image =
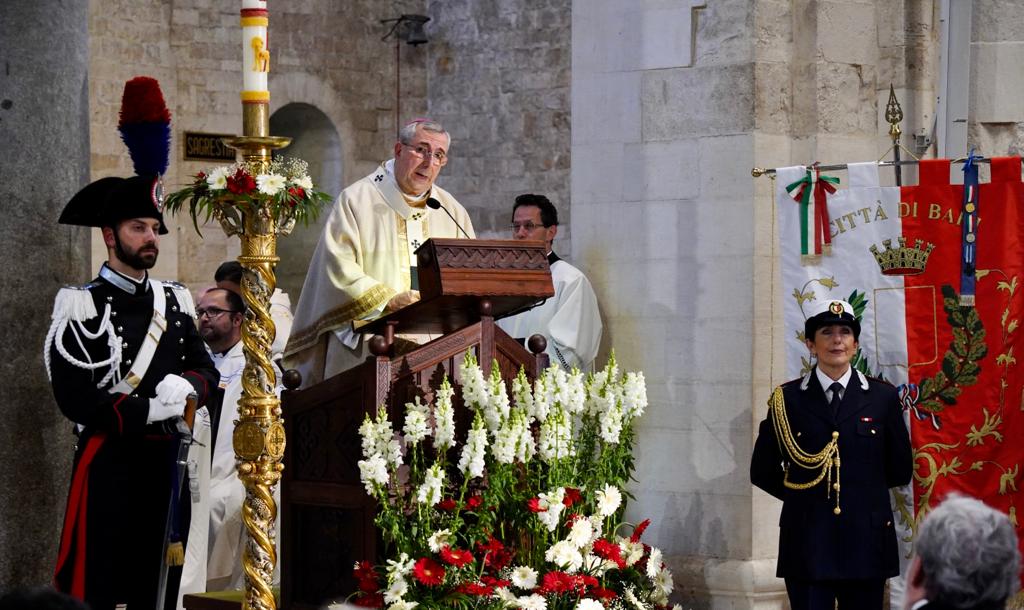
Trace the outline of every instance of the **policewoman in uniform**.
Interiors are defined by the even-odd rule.
[[[178,513],[178,494],[184,483],[178,462],[180,419],[190,398],[201,406],[219,378],[194,324],[194,305],[189,291],[179,284],[151,279],[147,271],[157,262],[160,235],[165,234],[159,171],[127,178],[109,177],[92,182],[71,199],[58,221],[63,224],[100,227],[109,257],[90,284],[61,288],[56,298],[50,330],[45,340],[44,357],[58,407],[73,424],[78,437],[63,529],[60,540],[54,584],[60,590],[88,603],[92,610],[110,610],[121,604],[129,610],[151,610],[165,606],[160,592],[174,593],[177,585],[166,567],[174,549],[182,550],[187,522]],[[155,80],[140,78],[126,84],[126,101],[130,89],[143,87],[142,99],[163,101]]]
[[[792,610],[834,610],[837,602],[839,610],[881,610],[885,579],[899,574],[897,543],[888,489],[909,483],[912,473],[912,448],[894,387],[851,368],[851,361],[858,348],[860,325],[849,302],[826,299],[813,304],[805,326],[806,344],[817,362],[805,376],[777,387],[770,398],[768,415],[760,425],[751,460],[751,483],[783,501],[780,523],[777,576],[784,578]]]

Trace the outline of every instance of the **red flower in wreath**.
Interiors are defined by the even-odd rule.
[[[615,562],[620,569],[626,568],[626,564],[621,555],[621,549],[618,544],[613,543],[605,539],[599,539],[593,542],[593,548],[594,554],[601,558]]]
[[[256,187],[256,183],[253,177],[247,173],[244,169],[238,168],[235,174],[227,178],[227,187],[232,193],[239,194],[247,194],[252,192]]]
[[[456,590],[460,593],[476,596],[487,596],[493,594],[494,588],[478,582],[467,582],[459,585]]]
[[[457,505],[456,501],[451,498],[445,498],[440,502],[436,505],[438,509],[442,511],[449,512],[455,509]]]
[[[534,513],[544,512],[548,509],[540,507],[540,500],[537,496],[533,498],[530,498],[527,502],[527,507],[530,511]]]
[[[466,502],[466,506],[468,510],[474,510],[480,507],[482,503],[482,497],[478,495],[475,495],[468,498]]]
[[[650,519],[646,519],[636,526],[630,538],[631,542],[635,543],[639,541],[642,535],[646,529],[650,524]]]
[[[443,565],[429,558],[424,557],[418,560],[413,567],[413,573],[416,579],[422,584],[429,586],[436,586],[443,582],[446,572]]]
[[[565,507],[570,507],[581,500],[582,495],[579,489],[568,487],[566,487],[563,499],[563,503]]]
[[[443,561],[458,568],[462,567],[474,561],[472,554],[467,550],[463,550],[446,546],[441,549],[440,554]]]

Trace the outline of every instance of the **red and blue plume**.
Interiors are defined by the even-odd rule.
[[[170,112],[167,107],[157,80],[149,77],[136,77],[125,83],[118,128],[122,138],[129,150],[136,174],[141,175],[163,175],[169,166],[170,144]]]

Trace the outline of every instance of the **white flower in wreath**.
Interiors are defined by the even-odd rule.
[[[450,546],[452,538],[452,532],[448,529],[442,529],[434,532],[428,539],[428,546],[432,552],[437,553],[445,546]]]
[[[658,574],[661,569],[662,559],[662,552],[657,548],[652,548],[649,555],[646,570],[647,576],[653,580],[657,578]]]
[[[484,457],[487,444],[487,432],[484,427],[483,420],[478,414],[469,433],[458,463],[459,470],[472,478],[482,477],[484,469]]]
[[[230,168],[222,166],[223,167],[218,167],[211,172],[207,178],[207,184],[210,190],[224,190],[227,186],[227,179],[230,174]]]
[[[403,578],[396,578],[388,588],[384,592],[384,602],[390,604],[402,601],[404,596],[408,591],[408,586],[407,581]]]
[[[542,595],[534,593],[528,596],[521,596],[515,599],[516,606],[522,610],[547,610],[546,600]]]
[[[632,566],[638,562],[642,557],[644,553],[644,548],[642,543],[638,542],[632,542],[629,538],[624,538],[619,541],[619,544],[622,558],[627,566]]]
[[[407,553],[403,552],[397,560],[387,560],[386,570],[389,582],[393,582],[397,579],[403,578],[412,572],[415,562],[414,560],[410,559]]]
[[[538,574],[532,567],[526,566],[517,566],[511,571],[510,579],[513,585],[521,589],[531,589],[535,588],[537,584]]]
[[[452,399],[454,391],[446,377],[441,387],[437,392],[435,417],[434,448],[442,452],[454,446],[455,429]]]
[[[607,517],[614,514],[621,504],[622,496],[618,488],[612,485],[606,484],[603,489],[595,493],[598,511],[602,516]]]
[[[592,525],[589,519],[579,518],[574,521],[566,540],[576,548],[581,549],[591,542],[594,533]]]
[[[388,606],[388,610],[412,610],[417,607],[420,603],[413,601],[398,601]]]
[[[667,568],[662,567],[652,580],[654,587],[654,592],[652,596],[657,602],[662,605],[667,604],[668,598],[674,588],[673,576]]]
[[[580,600],[575,607],[575,610],[604,610],[604,605],[597,600],[584,598]]]
[[[375,454],[366,460],[361,460],[357,462],[360,472],[360,477],[366,489],[367,494],[372,495],[376,489],[387,485],[389,478],[386,461],[379,454]]]
[[[550,562],[562,568],[567,572],[574,573],[582,566],[583,560],[582,554],[574,545],[567,541],[563,540],[556,543],[545,552],[545,559]]]
[[[278,174],[259,174],[256,178],[257,189],[259,192],[272,197],[278,194],[286,185],[286,179],[282,176]]]
[[[432,506],[439,502],[442,496],[442,487],[445,475],[439,464],[434,463],[426,472],[424,481],[417,490],[417,501],[422,504],[426,504]]]
[[[293,184],[298,186],[307,191],[313,190],[313,183],[311,179],[308,175],[304,175],[299,178],[294,180],[293,179]]]
[[[430,430],[428,424],[428,406],[422,403],[418,395],[413,402],[409,402],[405,404],[406,410],[406,416],[403,428],[405,435],[405,443],[411,446],[416,445],[430,434]]]

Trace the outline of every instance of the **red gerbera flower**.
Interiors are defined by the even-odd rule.
[[[548,509],[540,507],[540,500],[537,496],[533,498],[530,498],[527,502],[527,507],[530,511],[535,513],[544,512]]]
[[[608,600],[615,599],[618,595],[614,590],[608,589],[599,586],[594,588],[590,591],[590,595],[597,599],[601,599]]]
[[[511,585],[511,581],[494,577],[489,575],[482,575],[480,581],[489,586],[497,588],[502,587],[507,587]]]
[[[472,555],[469,551],[446,546],[441,549],[440,554],[441,557],[445,562],[458,568],[473,562],[474,559]]]
[[[646,519],[636,526],[631,536],[630,540],[635,543],[639,541],[643,533],[650,524],[650,519]]]
[[[563,499],[563,503],[566,507],[570,507],[574,504],[580,501],[582,497],[580,490],[576,489],[577,488],[566,487]]]
[[[619,545],[604,539],[599,539],[593,542],[593,548],[594,554],[601,558],[615,562],[620,569],[626,568],[626,564],[621,555],[621,549]]]
[[[418,560],[413,567],[413,573],[415,577],[420,583],[430,586],[436,586],[443,582],[446,572],[443,565],[429,558],[424,557]]]

